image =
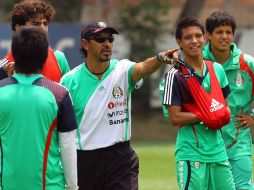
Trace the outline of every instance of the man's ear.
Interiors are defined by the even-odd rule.
[[[82,39],[81,42],[82,47],[87,51],[89,47],[89,43],[88,40],[84,39]]]
[[[15,27],[15,31],[20,30],[22,26],[18,24],[16,24]]]
[[[204,37],[205,37],[206,40],[210,40],[211,36],[211,33],[207,32],[206,32]]]
[[[176,41],[180,49],[182,49],[182,44],[180,39],[177,39]]]

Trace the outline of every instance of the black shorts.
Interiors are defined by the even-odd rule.
[[[139,165],[139,161],[137,156],[135,152],[131,147],[129,141],[125,142],[121,142],[109,147],[88,151],[77,150],[78,170],[78,180],[79,190],[138,190],[138,181]]]

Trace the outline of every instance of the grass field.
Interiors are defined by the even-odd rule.
[[[133,142],[133,146],[139,157],[140,162],[139,185],[139,190],[178,190],[176,179],[175,169],[174,150],[174,143],[165,141],[163,142],[147,143],[137,142]],[[253,164],[254,166],[254,158],[252,158]]]
[[[175,171],[174,148],[173,143],[167,142],[144,143],[139,143],[137,142],[132,144],[137,153],[139,157],[140,161],[139,187],[140,190],[177,190],[177,187]]]
[[[160,109],[145,116],[134,114],[133,125],[132,141],[132,145],[136,151],[139,157],[140,162],[139,185],[139,190],[178,190],[176,178],[175,166],[174,151],[175,138],[177,135],[177,128],[171,127],[170,128],[169,123],[162,114]],[[252,137],[254,137],[254,130],[252,130]],[[254,167],[254,161],[253,164]]]

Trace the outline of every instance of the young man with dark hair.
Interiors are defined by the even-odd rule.
[[[42,0],[24,0],[19,3],[15,4],[12,10],[12,21],[11,26],[13,31],[16,31],[20,29],[25,26],[35,26],[39,27],[48,32],[48,24],[53,18],[55,14],[54,8],[48,3]],[[67,60],[65,56],[62,52],[48,48],[48,56],[44,66],[42,70],[42,74],[49,79],[59,83],[61,77],[70,70]],[[14,61],[12,53],[8,53],[4,59],[0,60],[0,80],[9,76],[14,72]]]
[[[114,35],[119,33],[116,29],[108,26],[103,22],[97,22],[89,25],[84,28],[81,33],[81,52],[85,59],[84,63],[75,68],[67,74],[61,79],[61,83],[69,89],[72,97],[79,128],[77,132],[78,141],[77,145],[78,153],[78,183],[80,190],[138,190],[138,184],[139,163],[137,155],[130,145],[131,129],[131,92],[135,89],[141,86],[143,77],[152,73],[159,68],[161,64],[166,62],[165,57],[173,54],[174,50],[162,52],[156,56],[147,59],[139,63],[135,63],[125,59],[119,61],[111,58],[114,39]]]
[[[237,190],[249,190],[254,189],[252,183],[252,140],[249,126],[253,125],[253,118],[249,113],[253,100],[254,86],[254,58],[244,53],[233,43],[236,26],[236,20],[228,12],[222,11],[216,11],[206,18],[206,35],[209,42],[205,47],[203,52],[204,58],[213,61],[220,63],[224,69],[228,80],[231,92],[228,97],[228,102],[231,112],[231,122],[221,130],[223,135],[230,163],[232,167],[232,171],[234,178],[235,185]]]
[[[183,54],[186,65],[178,68],[172,68],[165,76],[165,83],[163,100],[163,104],[167,107],[171,123],[171,125],[179,127],[175,148],[176,166],[178,185],[180,190],[188,189],[195,190],[235,190],[230,165],[227,157],[225,145],[220,130],[217,129],[223,126],[224,118],[230,118],[230,113],[227,107],[227,103],[225,99],[229,93],[228,84],[224,70],[220,64],[204,61],[202,53],[203,47],[205,43],[204,32],[204,28],[200,21],[194,17],[185,17],[177,24],[176,33],[176,40]],[[208,115],[203,115],[206,109]]]
[[[14,33],[12,40],[12,52],[15,62],[15,72],[11,77],[0,80],[0,119],[1,167],[1,176],[0,185],[1,189],[18,189],[33,190],[37,189],[48,190],[77,190],[77,174],[75,138],[77,124],[71,99],[68,91],[62,86],[50,80],[43,77],[41,73],[48,55],[48,40],[45,31],[38,27],[24,27]]]

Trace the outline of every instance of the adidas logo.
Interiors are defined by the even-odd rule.
[[[99,91],[102,91],[107,89],[103,86],[102,85],[99,89]]]
[[[223,104],[219,102],[214,99],[213,98],[211,104],[210,108],[210,112],[213,112],[218,110],[224,107],[224,105]]]

